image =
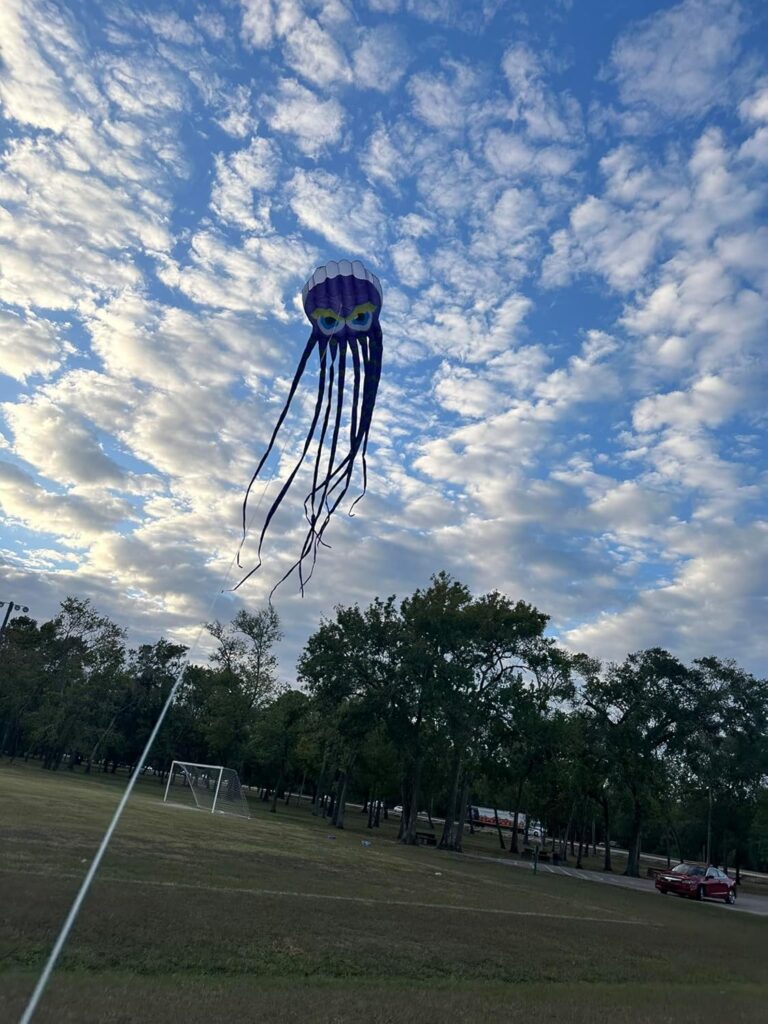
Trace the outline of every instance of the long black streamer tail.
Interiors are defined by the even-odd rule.
[[[311,335],[305,347],[291,385],[288,396],[276,424],[267,447],[247,487],[242,506],[242,536],[237,553],[237,565],[241,568],[240,555],[247,533],[247,506],[251,490],[274,446],[278,434],[287,414],[315,343],[315,337]]]
[[[317,506],[317,513],[313,501],[313,515],[311,523],[299,561],[301,563],[307,555],[312,551],[312,568],[308,581],[313,571],[316,563],[318,546],[321,542],[323,532],[327,524],[330,513],[326,513],[321,529],[317,531],[317,522],[327,501],[328,489],[333,476],[338,440],[341,427],[343,412],[345,373],[346,367],[346,343],[342,342],[339,346],[337,394],[336,413],[328,460],[328,467]],[[304,583],[302,576],[302,569],[300,563],[299,568],[302,584],[302,594]]]
[[[232,588],[234,592],[260,568],[262,544],[269,524],[303,463],[314,435],[325,395],[327,343],[326,339],[319,339],[318,346],[320,361],[317,396],[310,428],[300,456],[289,477],[271,506],[260,534],[257,555],[257,564]],[[290,392],[267,449],[262,457],[247,489],[243,507],[243,535],[238,550],[237,563],[240,567],[240,553],[245,540],[246,524],[246,507],[250,491],[274,445],[279,428],[286,415],[313,344],[311,337],[294,379]],[[332,388],[333,365],[331,366],[331,390]]]
[[[362,406],[361,425],[364,424],[362,450],[362,459],[363,489],[350,507],[349,514],[353,514],[354,507],[360,501],[367,491],[367,450],[369,433],[381,375],[383,351],[383,338],[380,325],[375,324],[368,338],[369,343],[363,350],[363,357],[365,369],[365,381]]]

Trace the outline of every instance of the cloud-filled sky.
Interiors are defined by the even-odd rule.
[[[410,592],[444,567],[479,592],[496,588],[539,605],[566,646],[608,659],[655,644],[684,657],[724,655],[763,675],[768,669],[768,525],[766,456],[768,281],[768,11],[756,0],[603,3],[593,0],[224,0],[220,3],[5,0],[0,9],[0,594],[49,617],[68,593],[90,598],[140,642],[164,635],[190,643],[203,620],[257,608],[296,555],[302,536],[300,504],[288,503],[267,539],[262,569],[232,595],[242,495],[281,407],[309,331],[298,297],[313,269],[333,259],[360,259],[382,280],[385,360],[369,455],[369,491],[353,517],[336,516],[305,597],[291,580],[273,598],[286,630],[280,669],[289,680],[304,639],[333,605]],[[317,386],[313,368],[295,405],[261,514],[302,442]]]

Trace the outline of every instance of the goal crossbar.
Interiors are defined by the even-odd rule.
[[[208,790],[215,783],[214,793],[210,811],[211,815],[221,810],[218,805],[224,774],[228,773],[227,787],[230,791],[233,775],[237,785],[237,791],[240,796],[240,785],[236,773],[224,766],[174,760],[171,764],[163,798],[163,802],[167,803],[171,786],[177,773],[181,775],[192,793],[197,809],[207,811],[207,807],[201,807],[194,790],[197,785],[197,771],[202,770],[210,774],[205,782]],[[195,772],[194,778],[190,770]],[[249,816],[246,809],[245,816]]]

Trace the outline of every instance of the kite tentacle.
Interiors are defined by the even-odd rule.
[[[337,346],[333,345],[331,349],[331,363],[325,412],[316,451],[313,473],[313,487],[305,499],[304,504],[305,517],[311,527],[316,516],[314,495],[322,488],[322,481],[318,483],[323,450],[330,419],[334,390],[335,365],[337,350]],[[307,502],[311,500],[312,508],[312,516],[308,513]]]
[[[261,551],[264,538],[267,528],[283,499],[292,482],[304,461],[315,432],[325,394],[327,343],[322,338],[318,345],[320,360],[317,397],[310,428],[300,456],[290,475],[270,508],[260,535],[257,553],[257,564],[232,588],[234,592],[261,567]],[[238,566],[240,551],[245,540],[244,535],[238,549]],[[258,474],[258,469],[249,486],[249,490]],[[261,470],[265,456],[261,461],[259,468]]]
[[[343,406],[346,360],[346,342],[340,342],[338,349],[338,367],[336,397],[336,411],[326,472],[321,485],[321,492],[316,511],[314,498],[312,502],[313,513],[310,525],[298,562],[302,594],[304,585],[302,566],[304,559],[312,552],[312,569],[306,581],[310,579],[316,563],[318,546],[322,541],[322,534],[330,517],[327,514],[318,533],[317,523],[322,513],[330,482],[334,473],[334,464],[343,414]]]
[[[373,410],[380,380],[383,350],[383,341],[380,327],[376,324],[376,329],[372,330],[368,339],[369,344],[363,348],[363,357],[365,369],[365,380],[361,421],[364,425],[361,459],[363,479],[363,489],[349,509],[349,515],[353,513],[354,508],[367,491],[367,448]]]
[[[272,434],[267,448],[262,456],[252,477],[247,487],[242,506],[242,536],[237,553],[237,565],[241,568],[240,555],[247,533],[247,505],[251,490],[274,446],[277,436],[285,418],[307,364],[310,355],[315,343],[315,337],[311,335],[303,352],[292,382],[289,393]]]

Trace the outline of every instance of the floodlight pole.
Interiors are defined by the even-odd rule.
[[[7,602],[7,609],[2,624],[0,627],[0,639],[4,633],[11,616],[14,611],[21,611],[25,614],[29,611],[29,607],[16,604],[15,604],[13,600]],[[6,602],[0,601],[0,607],[1,609]]]

